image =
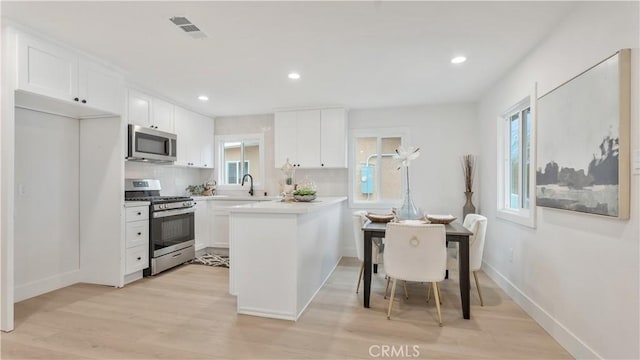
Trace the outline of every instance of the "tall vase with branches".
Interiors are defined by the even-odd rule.
[[[471,154],[467,154],[462,157],[462,163],[465,185],[465,192],[466,202],[463,207],[463,219],[468,214],[476,212],[476,209],[472,202],[473,188],[474,177],[475,173],[476,161],[475,156]]]
[[[406,170],[406,186],[405,195],[402,206],[396,210],[396,216],[400,219],[419,219],[424,216],[421,212],[415,205],[411,197],[410,189],[409,168],[410,162],[418,157],[420,153],[419,148],[409,147],[405,149],[404,147],[400,146],[396,151],[396,155],[395,157],[398,162],[398,170],[405,168]]]

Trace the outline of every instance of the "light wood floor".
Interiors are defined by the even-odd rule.
[[[362,307],[362,293],[356,295],[355,288],[359,266],[356,259],[342,259],[337,269],[298,322],[267,319],[236,314],[236,298],[228,294],[228,270],[200,265],[185,265],[151,279],[147,278],[120,289],[94,285],[78,284],[16,304],[16,327],[13,332],[1,334],[1,359],[146,359],[155,358],[178,359],[211,359],[215,358],[288,359],[310,358],[343,359],[380,357],[382,346],[393,346],[406,354],[414,355],[414,344],[421,358],[475,358],[528,358],[541,359],[570,358],[569,354],[484,275],[480,274],[485,306],[480,308],[476,292],[472,293],[472,320],[462,320],[457,283],[451,279],[442,283],[444,328],[438,327],[434,302],[425,303],[426,284],[408,283],[409,300],[405,300],[399,285],[391,320],[386,319],[387,300],[383,300],[384,282],[383,271],[374,275],[370,310]]]

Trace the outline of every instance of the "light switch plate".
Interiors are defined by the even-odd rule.
[[[632,174],[636,175],[640,175],[640,149],[637,149],[632,152]]]

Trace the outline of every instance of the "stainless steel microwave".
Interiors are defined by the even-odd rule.
[[[177,160],[177,135],[170,133],[131,124],[128,124],[128,150],[127,159],[137,161],[162,162],[173,162]]]

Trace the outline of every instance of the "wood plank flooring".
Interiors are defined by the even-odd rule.
[[[360,263],[355,259],[345,257],[298,322],[267,319],[236,314],[236,299],[228,293],[228,269],[198,265],[185,265],[152,278],[146,278],[120,289],[96,285],[78,284],[16,304],[16,329],[1,335],[1,359],[204,359],[227,358],[252,359],[347,359],[384,357],[384,349],[396,351],[396,357],[440,359],[472,358],[547,359],[572,358],[569,354],[487,277],[480,273],[485,306],[481,307],[474,287],[472,294],[472,320],[462,320],[457,280],[447,280],[442,283],[444,327],[437,327],[435,302],[426,303],[426,284],[408,283],[409,299],[403,298],[402,286],[398,287],[391,320],[386,319],[387,300],[383,300],[384,282],[384,269],[373,275],[371,309],[362,308],[362,294],[354,293]]]

